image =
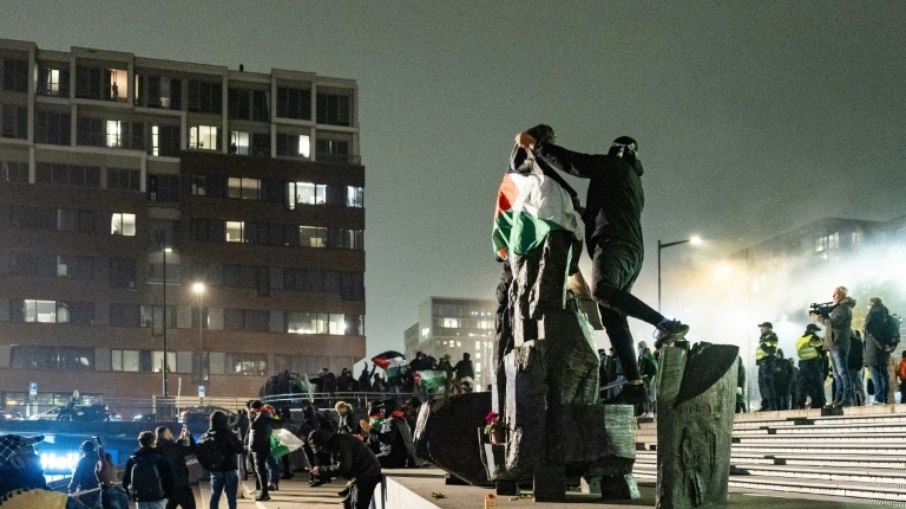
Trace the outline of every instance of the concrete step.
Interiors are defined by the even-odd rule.
[[[750,454],[769,455],[773,456],[791,454],[805,454],[826,456],[838,454],[857,455],[867,455],[871,457],[879,456],[884,457],[904,457],[906,451],[897,444],[892,444],[888,447],[882,446],[839,444],[829,447],[804,446],[777,444],[734,444],[732,448],[733,454]]]
[[[748,445],[780,445],[793,444],[808,445],[816,447],[834,447],[840,444],[865,445],[880,445],[894,447],[902,446],[906,449],[906,434],[866,434],[812,434],[790,435],[779,435],[733,436],[733,444]]]
[[[761,466],[769,465],[852,469],[879,469],[894,472],[902,471],[906,475],[906,462],[903,458],[906,454],[883,457],[866,457],[862,455],[852,455],[830,454],[824,455],[804,454],[771,455],[735,453],[731,454],[730,462],[734,465],[740,465],[744,464]],[[657,451],[636,451],[636,464],[657,465]]]
[[[791,426],[769,426],[747,429],[734,429],[734,436],[769,435],[793,435],[826,433],[845,434],[869,434],[874,433],[895,434],[906,434],[906,424],[886,423],[873,423],[864,425],[844,424],[822,424]]]
[[[906,470],[894,470],[877,468],[868,470],[848,468],[836,466],[832,467],[825,466],[821,467],[793,465],[762,465],[746,463],[732,463],[733,475],[748,475],[764,477],[773,477],[802,479],[813,479],[834,482],[844,482],[878,484],[895,484],[899,487],[906,485]]]

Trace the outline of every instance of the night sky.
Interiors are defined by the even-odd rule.
[[[495,194],[516,132],[541,122],[553,125],[563,146],[585,152],[605,152],[613,138],[627,133],[639,140],[648,203],[642,219],[649,253],[636,293],[655,303],[656,240],[673,241],[698,233],[710,241],[704,251],[716,258],[826,216],[886,220],[906,213],[906,3],[895,1],[725,2],[486,1],[418,2],[378,1],[249,1],[57,2],[0,0],[0,37],[35,41],[40,49],[69,51],[71,45],[132,52],[139,56],[215,64],[267,73],[271,68],[296,69],[357,80],[360,91],[361,154],[366,170],[367,329],[369,353],[402,348],[402,332],[417,320],[417,305],[429,296],[492,298],[500,268],[492,257],[490,234]],[[685,264],[692,248],[679,246],[665,253],[665,265]],[[680,298],[675,288],[665,292],[665,301]]]

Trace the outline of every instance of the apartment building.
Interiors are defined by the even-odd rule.
[[[0,39],[0,406],[79,392],[84,396],[123,397],[194,394],[202,385],[207,396],[254,395],[269,375],[285,370],[314,373],[326,366],[336,372],[364,356],[364,170],[359,157],[358,91],[354,80],[324,77],[308,72],[274,69],[265,74],[215,65],[146,58],[123,52],[73,47],[68,52],[39,49],[33,42]]]
[[[448,353],[454,366],[461,358],[464,353],[470,353],[475,373],[475,389],[482,392],[491,382],[495,367],[493,359],[494,354],[495,316],[497,305],[495,300],[430,297],[419,306],[419,321],[404,331],[405,357],[410,360],[415,358],[416,351],[420,351],[439,360]]]

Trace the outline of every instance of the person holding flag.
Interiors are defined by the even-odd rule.
[[[403,354],[399,352],[390,350],[392,351],[386,351],[372,358],[372,362],[385,371],[387,378],[387,385],[393,398],[397,405],[401,405],[402,401],[400,396],[403,383],[403,377],[408,374],[409,370],[408,362]]]

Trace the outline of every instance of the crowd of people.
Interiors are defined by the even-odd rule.
[[[759,391],[761,396],[761,410],[782,410],[800,408],[842,407],[891,404],[889,383],[892,367],[890,357],[899,342],[899,318],[892,315],[879,297],[870,298],[862,330],[853,329],[853,313],[856,303],[846,287],[840,286],[833,291],[832,302],[819,306],[814,306],[809,315],[812,321],[796,342],[796,356],[799,362],[797,367],[795,357],[785,357],[771,323],[766,321],[758,325],[761,334],[756,352]],[[906,351],[895,369],[902,401],[906,401]],[[827,401],[825,386],[831,380],[831,400]]]

